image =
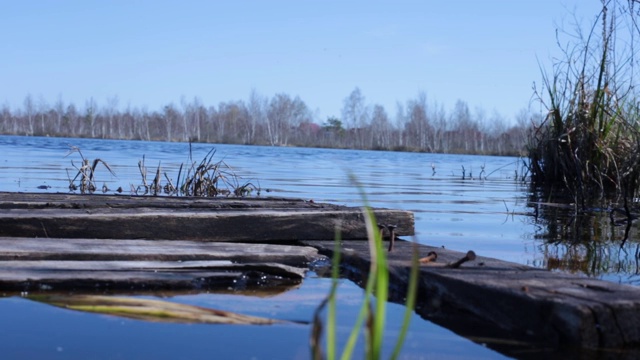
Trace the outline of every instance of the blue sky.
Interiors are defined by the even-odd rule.
[[[343,100],[358,86],[369,104],[382,104],[392,118],[396,112],[396,103],[416,98],[424,90],[429,101],[437,101],[450,110],[458,99],[466,101],[472,109],[480,106],[487,112],[497,111],[509,120],[530,102],[533,82],[540,82],[539,62],[549,68],[552,56],[557,55],[555,30],[559,25],[571,30],[574,17],[589,22],[598,12],[600,0],[586,0],[332,1],[133,1],[1,0],[0,5],[0,103],[20,108],[27,93],[52,105],[59,97],[80,107],[91,97],[100,105],[117,95],[121,109],[128,106],[158,110],[164,105],[198,97],[206,106],[232,100],[247,100],[252,89],[269,97],[281,92],[300,97],[314,111],[319,123],[329,116],[340,116]]]

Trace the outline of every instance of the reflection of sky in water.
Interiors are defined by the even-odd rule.
[[[105,315],[98,315],[63,309],[19,298],[0,298],[0,316],[3,320],[0,326],[0,351],[3,359],[116,359],[121,358],[138,359],[310,359],[309,340],[311,326],[304,324],[283,324],[266,326],[177,324],[153,323]],[[263,298],[238,295],[221,295],[211,294],[174,296],[165,300],[252,315],[295,321],[311,321],[313,310],[329,291],[330,283],[327,279],[317,279],[310,275],[300,288],[274,296]],[[418,359],[451,357],[456,358],[468,358],[470,353],[474,359],[504,358],[493,351],[458,336],[439,326],[413,315],[402,356]],[[338,332],[339,349],[343,349],[358,312],[362,290],[344,279],[339,287]],[[383,358],[388,358],[399,332],[404,306],[389,303]],[[354,354],[363,354],[361,338]]]

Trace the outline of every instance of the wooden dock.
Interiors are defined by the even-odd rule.
[[[335,227],[339,225],[344,239],[361,239],[366,237],[363,215],[359,208],[317,203],[298,199],[268,198],[198,198],[109,195],[87,195],[16,193],[0,193],[0,236],[51,238],[152,239],[252,242],[276,242],[302,239],[319,240],[334,239]],[[376,209],[375,213],[380,222],[397,225],[396,233],[400,235],[414,235],[414,218],[412,212],[388,209]]]
[[[269,287],[295,286],[301,282],[311,263],[325,258],[314,248],[291,244],[300,239],[332,239],[338,225],[344,238],[361,239],[367,236],[361,209],[296,199],[268,198],[206,198],[28,193],[0,193],[0,292],[29,292],[47,290],[147,291],[151,289],[170,291],[195,289],[216,290],[256,291]],[[381,220],[397,226],[396,233],[411,235],[415,229],[412,212],[376,208],[376,214]]]
[[[0,237],[0,292],[37,292],[43,290],[62,292],[70,290],[78,291],[107,292],[127,290],[184,290],[197,289],[206,290],[233,289],[239,291],[269,287],[295,286],[301,282],[310,263],[321,258],[316,249],[311,247],[272,244],[242,243],[222,243],[175,240],[125,240],[30,238]]]
[[[389,253],[389,266],[391,286],[389,300],[401,303],[405,302],[412,252],[416,248],[420,257],[426,257],[431,252],[437,252],[437,261],[420,265],[419,295],[417,312],[426,318],[473,339],[500,337],[542,346],[580,348],[585,349],[635,347],[640,346],[640,287],[618,284],[571,274],[554,272],[479,256],[455,269],[447,266],[463,258],[466,254],[440,248],[414,244],[408,241],[397,241],[393,252]],[[359,283],[366,279],[369,271],[368,243],[360,241],[343,241],[341,249],[343,262],[350,278]],[[319,249],[321,253],[331,257],[334,245],[333,241],[303,241],[302,244]]]
[[[104,293],[140,291],[226,291],[235,287],[238,291],[265,288],[269,285],[285,289],[297,286],[311,264],[332,255],[335,225],[341,225],[343,240],[341,246],[343,271],[356,283],[362,284],[369,270],[369,252],[361,209],[292,199],[262,198],[222,198],[210,199],[92,195],[0,193],[0,294],[10,295],[20,292],[86,291]],[[422,258],[435,251],[437,260],[421,265],[418,314],[471,339],[501,338],[556,348],[569,346],[578,349],[640,347],[640,288],[523,266],[480,256],[455,268],[446,266],[465,256],[461,253],[399,240],[389,256],[391,283],[389,300],[404,303],[412,253],[415,247]],[[397,225],[396,234],[413,235],[413,215],[406,211],[375,209],[378,222]],[[504,344],[495,346],[498,351],[509,353]]]

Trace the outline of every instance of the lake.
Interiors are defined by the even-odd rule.
[[[0,191],[41,192],[69,192],[69,180],[74,177],[82,161],[78,151],[67,155],[71,146],[77,146],[86,160],[102,159],[116,175],[99,163],[96,174],[97,184],[113,190],[119,187],[128,195],[143,182],[137,163],[144,158],[151,180],[158,166],[174,181],[181,164],[189,164],[190,150],[193,161],[199,162],[215,147],[214,161],[223,160],[239,178],[260,188],[260,196],[284,196],[354,206],[363,205],[356,185],[348,179],[352,173],[366,192],[371,206],[409,210],[415,212],[416,242],[462,251],[473,250],[479,255],[559,271],[569,271],[613,281],[634,284],[638,282],[638,246],[635,226],[631,228],[629,240],[623,242],[625,226],[612,226],[605,211],[597,211],[585,217],[577,217],[563,207],[539,205],[524,177],[526,173],[523,158],[301,148],[198,144],[152,142],[31,137],[0,136]],[[310,322],[314,310],[329,290],[330,281],[310,272],[301,286],[294,290],[266,297],[226,294],[147,294],[177,302],[299,322],[292,325],[253,326],[161,324],[76,312],[38,303],[19,297],[1,297],[0,353],[6,358],[180,358],[309,359]],[[472,342],[414,314],[403,354],[403,358],[504,358],[481,342]],[[355,318],[363,290],[347,280],[342,280],[339,290],[339,339],[346,337]],[[403,306],[392,304],[388,315],[389,328],[385,335],[391,345],[385,351],[390,352],[401,321]]]

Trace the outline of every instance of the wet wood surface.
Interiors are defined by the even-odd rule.
[[[0,236],[69,238],[201,240],[205,241],[276,242],[309,239],[325,240],[334,238],[335,228],[339,225],[343,239],[361,239],[366,237],[363,214],[360,208],[317,203],[298,199],[268,198],[199,198],[110,195],[88,195],[33,193],[0,193]],[[397,225],[396,233],[400,235],[412,235],[414,231],[414,218],[412,212],[387,209],[374,209],[377,219],[382,223]]]
[[[187,289],[213,290],[222,288],[243,291],[252,288],[300,284],[311,262],[323,258],[314,247],[248,243],[217,243],[193,241],[71,239],[33,238],[0,238],[0,292],[23,291],[27,292],[40,291],[90,290],[95,291],[150,289],[166,290]]]
[[[487,336],[492,333],[500,333],[509,337],[559,346],[575,346],[579,348],[609,348],[639,345],[640,339],[640,288],[564,273],[554,272],[484,257],[479,254],[475,260],[463,263],[458,269],[447,266],[464,257],[465,253],[455,252],[441,248],[418,245],[419,257],[426,257],[432,250],[438,254],[437,261],[420,266],[418,312],[425,317],[450,328],[451,322],[468,320],[467,324],[474,323],[477,333],[464,334],[470,337]],[[389,255],[391,287],[391,300],[403,303],[406,295],[413,245],[406,241],[396,241],[396,247]],[[346,270],[354,281],[361,284],[366,278],[370,266],[368,244],[357,241],[343,241],[341,250]],[[331,256],[333,252],[333,241],[304,241],[303,244],[318,248],[322,254]],[[452,319],[453,312],[459,315],[456,319]]]
[[[300,283],[306,270],[276,263],[259,263],[237,264],[225,261],[188,261],[184,262],[144,261],[75,261],[71,260],[57,261],[46,260],[34,261],[0,261],[0,289],[4,291],[19,290],[27,292],[42,290],[60,291],[65,290],[100,290],[146,288],[170,289],[191,288],[199,288],[203,290],[210,290],[222,287],[240,287],[267,285],[272,282],[276,284]]]
[[[17,260],[59,260],[110,261],[116,260],[143,261],[184,261],[207,260],[225,260],[244,263],[251,262],[275,262],[289,265],[306,267],[310,262],[318,258],[317,249],[310,247],[274,244],[244,243],[224,243],[176,240],[80,239],[35,238],[0,237],[0,261]]]

